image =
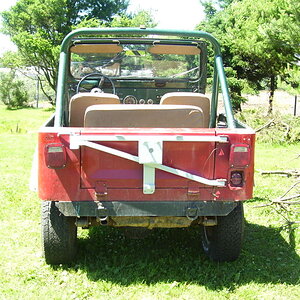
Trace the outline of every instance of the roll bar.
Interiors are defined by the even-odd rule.
[[[214,127],[217,112],[218,90],[219,84],[220,84],[223,96],[226,115],[229,128],[234,128],[236,127],[226,78],[224,69],[220,46],[217,40],[209,33],[201,31],[189,31],[167,30],[154,29],[128,28],[80,28],[69,33],[64,39],[61,46],[57,87],[55,120],[54,125],[56,127],[61,127],[63,123],[63,108],[65,104],[64,102],[66,90],[68,61],[69,59],[69,49],[75,37],[86,35],[92,35],[96,36],[107,35],[131,35],[135,36],[154,35],[166,36],[202,38],[208,41],[212,44],[214,52],[214,77],[212,91],[211,114],[210,127]]]

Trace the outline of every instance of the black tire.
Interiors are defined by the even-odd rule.
[[[70,263],[73,259],[76,253],[77,235],[77,227],[75,224],[75,217],[65,217],[58,209],[53,201],[42,201],[42,234],[43,250],[46,263],[55,265],[58,264],[63,264]]]
[[[243,237],[244,227],[244,221],[243,204],[239,203],[233,211],[232,211],[226,216],[217,217],[217,226],[202,226],[202,244],[204,251],[208,256],[212,260],[217,262],[234,261],[239,257],[241,249]]]

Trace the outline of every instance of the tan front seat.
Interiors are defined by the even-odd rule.
[[[113,94],[105,93],[78,93],[71,98],[69,108],[69,127],[83,127],[84,123],[84,118],[85,112],[88,107],[93,105],[104,104],[121,104],[118,96]]]
[[[171,92],[173,93],[168,93],[164,95],[161,99],[160,104],[165,105],[190,105],[199,107],[203,111],[204,123],[203,127],[209,127],[210,115],[210,102],[209,98],[204,95],[204,94],[188,92]]]

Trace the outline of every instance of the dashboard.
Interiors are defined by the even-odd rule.
[[[146,100],[147,99],[136,99],[138,98],[132,95],[128,95],[124,97],[122,101],[124,105],[125,104],[153,104],[154,102],[153,98],[152,100],[151,98]]]

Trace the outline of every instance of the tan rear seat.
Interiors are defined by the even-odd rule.
[[[173,93],[168,93],[164,95],[161,99],[160,104],[165,105],[189,105],[196,106],[202,109],[204,118],[204,127],[209,127],[210,115],[210,103],[209,98],[204,95],[204,94],[188,92],[171,92]]]
[[[199,128],[203,127],[203,111],[198,107],[187,105],[170,105],[166,106],[156,105],[94,105],[87,108],[85,115],[84,122],[84,127],[124,127],[139,128],[137,127],[146,128]]]
[[[70,101],[69,112],[69,127],[83,127],[84,123],[84,116],[86,109],[90,106],[98,104],[104,105],[107,104],[121,104],[118,96],[113,94],[105,93],[80,93],[73,96]]]

